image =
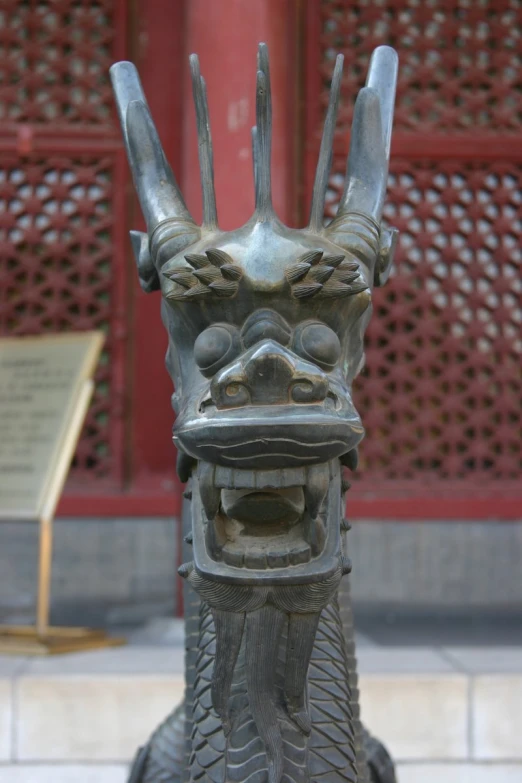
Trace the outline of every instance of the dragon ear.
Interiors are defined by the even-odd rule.
[[[339,218],[353,212],[364,214],[378,224],[380,223],[387,181],[389,156],[398,65],[397,53],[389,47],[383,46],[376,49],[371,58],[366,85],[360,92],[357,98],[354,113],[344,192],[340,202],[338,213]]]
[[[398,66],[398,57],[394,50],[386,46],[380,46],[374,52],[371,59],[366,85],[358,94],[354,111],[344,192],[341,198],[337,215],[324,232],[329,239],[352,252],[367,264],[372,265],[380,251],[381,237],[381,218],[387,183],[390,145]]]
[[[151,244],[151,254],[154,259],[159,246],[170,239],[174,239],[180,250],[198,240],[200,232],[188,211],[173,173],[166,159],[146,101],[136,68],[131,62],[119,62],[112,66],[110,73],[129,162]]]

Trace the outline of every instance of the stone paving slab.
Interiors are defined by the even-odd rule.
[[[183,648],[182,637],[173,646],[133,643],[125,647],[50,658],[19,658],[0,656],[0,783],[123,783],[125,766],[137,748],[183,696]],[[401,767],[400,783],[473,783],[522,783],[522,648],[413,648],[362,646],[359,652],[363,717],[369,728],[387,744]]]
[[[434,648],[420,647],[416,648],[404,647],[383,647],[373,646],[358,650],[358,669],[360,674],[450,674],[459,673],[456,665],[440,651]]]
[[[424,763],[420,764],[399,764],[397,768],[398,778],[398,783],[522,783],[522,764],[485,764]]]
[[[16,714],[14,759],[21,761],[128,761],[134,754],[138,746],[146,741],[153,730],[183,697],[184,682],[182,677],[148,674],[134,674],[121,676],[93,674],[55,676],[23,676],[18,680],[16,688]]]
[[[173,648],[154,646],[134,646],[130,645],[120,648],[110,648],[67,655],[33,658],[27,659],[17,673],[24,676],[51,677],[57,675],[106,675],[113,674],[129,675],[133,674],[184,675],[184,648],[178,646]]]
[[[474,682],[472,709],[472,752],[473,758],[492,761],[501,759],[522,760],[522,674],[491,674],[475,677]]]
[[[362,675],[360,679],[361,711],[364,721],[372,733],[384,741],[395,760],[464,760],[469,758],[469,739],[468,710],[469,681],[464,675],[453,674],[407,674],[401,673],[397,675],[387,674]]]
[[[128,765],[97,765],[93,764],[73,765],[60,764],[46,765],[13,764],[4,766],[0,765],[0,783],[126,783],[128,772]]]
[[[0,762],[9,760],[11,756],[11,747],[14,717],[13,719],[12,690],[12,683],[10,679],[0,679]]]
[[[440,651],[452,665],[469,674],[504,673],[522,673],[522,647],[492,646],[479,648],[469,647],[450,647],[444,648]]]
[[[398,783],[522,783],[522,764],[479,764],[457,763],[402,763],[397,765]],[[46,765],[36,764],[16,764],[0,765],[0,783],[127,783],[128,765],[83,764],[79,765],[59,764]]]

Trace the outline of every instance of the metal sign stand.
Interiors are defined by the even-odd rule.
[[[37,655],[58,654],[124,644],[125,639],[106,636],[105,631],[78,627],[63,627],[49,625],[52,561],[53,521],[56,510],[89,406],[95,384],[90,377],[82,382],[61,443],[42,505],[38,521],[39,525],[39,551],[36,626],[12,625],[0,625],[0,654]]]

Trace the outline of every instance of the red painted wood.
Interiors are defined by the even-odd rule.
[[[5,231],[0,243],[1,283],[0,332],[15,335],[101,328],[108,336],[96,375],[96,388],[75,459],[72,485],[99,484],[117,491],[123,482],[123,398],[126,348],[124,343],[129,314],[124,305],[127,287],[126,262],[123,252],[124,203],[122,197],[125,173],[112,110],[112,99],[107,72],[112,60],[126,56],[127,3],[123,0],[85,4],[58,0],[44,7],[9,2],[0,34],[0,46],[17,54],[6,59],[0,99],[0,112],[6,120],[0,125],[0,162],[4,194],[8,200],[3,219]],[[81,44],[73,32],[81,27]]]
[[[464,498],[443,498],[428,495],[415,499],[392,499],[382,496],[369,501],[355,497],[358,489],[354,486],[354,499],[348,504],[347,515],[349,519],[379,519],[395,521],[408,521],[417,522],[443,520],[468,521],[473,522],[478,520],[503,521],[519,521],[522,517],[522,504],[520,497],[495,499],[486,497],[479,501],[471,496]]]
[[[452,2],[437,10],[439,60],[436,72],[414,58],[425,47],[427,25],[435,10],[416,5],[395,13],[346,0],[308,0],[305,33],[304,101],[299,105],[299,0],[190,0],[139,0],[135,17],[127,20],[127,0],[98,4],[114,21],[102,32],[112,61],[128,56],[128,21],[138,41],[134,53],[167,155],[183,185],[191,210],[199,217],[200,193],[192,100],[187,65],[188,53],[198,51],[208,87],[215,157],[218,206],[223,228],[235,227],[249,218],[254,204],[249,130],[254,120],[255,49],[260,39],[270,46],[274,103],[273,200],[282,219],[292,224],[298,211],[307,215],[331,61],[323,54],[343,48],[346,56],[345,90],[335,151],[335,170],[342,175],[349,137],[350,99],[360,84],[371,48],[388,40],[400,48],[403,68],[399,90],[388,217],[413,238],[411,246],[401,246],[395,278],[376,297],[377,311],[369,334],[368,375],[355,391],[370,433],[360,453],[368,477],[354,487],[348,511],[352,517],[421,518],[521,518],[522,500],[512,482],[486,483],[492,453],[500,476],[512,476],[514,456],[520,451],[514,393],[512,326],[517,324],[510,270],[515,265],[511,247],[502,237],[520,238],[515,219],[522,176],[521,69],[509,70],[509,85],[503,61],[521,12],[502,0],[502,25],[483,17],[481,31],[487,37],[488,64],[459,66],[461,48],[447,45],[452,36],[469,36],[465,51],[474,58],[485,48],[472,6],[454,15]],[[22,162],[31,176],[49,155],[62,167],[70,159],[82,175],[100,159],[112,170],[110,205],[110,313],[98,315],[109,328],[110,361],[99,370],[101,385],[78,456],[82,482],[71,485],[60,507],[61,513],[91,515],[168,515],[181,503],[169,430],[173,417],[169,402],[171,383],[162,364],[167,341],[159,317],[159,296],[139,292],[126,229],[139,226],[139,210],[127,220],[132,194],[117,126],[87,102],[71,105],[63,122],[41,122],[48,105],[28,100],[0,128],[0,154],[16,154],[22,124],[31,156]],[[463,364],[476,374],[469,388],[472,399],[497,362],[495,400],[509,419],[490,430],[490,401],[479,413],[484,434],[472,440],[471,460],[482,467],[456,486],[446,476],[434,487],[421,467],[434,463],[428,436],[404,438],[413,403],[411,383],[427,386],[414,372],[407,312],[437,344],[452,318],[451,305],[429,304],[429,317],[420,317],[414,307],[427,308],[432,285],[440,287],[446,272],[435,273],[426,253],[439,251],[444,268],[452,269],[451,243],[441,248],[437,243],[445,231],[449,238],[464,233],[473,255],[471,312],[488,306],[501,335],[479,335],[483,322],[473,321],[464,359],[447,364],[452,374]],[[473,225],[488,223],[487,233],[449,225],[433,229],[443,205],[467,208]],[[437,438],[441,467],[450,476],[462,469],[462,443],[445,442],[440,433]],[[452,378],[444,396],[459,422],[470,416],[461,381]],[[297,163],[299,118],[305,119],[305,199],[298,203],[301,172]],[[391,469],[399,477],[411,470],[411,449],[420,448],[414,480],[400,488],[386,479]],[[505,275],[489,277],[477,266],[478,252],[505,268]],[[480,367],[475,368],[471,340],[494,340]],[[483,284],[506,301],[501,311],[484,300]],[[100,107],[112,106],[107,80],[98,89]],[[392,409],[402,423],[396,433],[382,412]],[[419,217],[415,224],[408,214],[391,214],[401,201]],[[8,84],[1,97],[16,104],[18,92]],[[57,0],[52,11],[68,13],[70,0]],[[430,402],[422,414],[439,426]],[[385,325],[389,349],[383,346],[378,324]],[[501,242],[494,251],[484,241],[486,236]],[[39,328],[33,315],[21,330]],[[430,193],[419,205],[418,194]],[[426,349],[419,354],[427,367]],[[458,431],[454,423],[445,433]],[[500,204],[498,216],[490,209]],[[411,253],[418,248],[421,261]]]
[[[306,222],[309,218],[313,185],[318,157],[321,134],[318,130],[323,122],[324,114],[320,101],[311,97],[321,95],[322,85],[321,71],[316,64],[321,61],[322,54],[320,28],[321,24],[320,3],[307,0],[305,12],[304,66],[304,92],[303,101],[304,139],[303,150],[304,172],[303,183],[304,187],[302,195],[303,201],[302,211]]]
[[[522,23],[522,11],[502,0],[494,4],[494,14],[455,2],[409,5],[393,0],[384,7],[347,0],[309,0],[307,7],[307,201],[310,196],[335,53],[344,52],[345,69],[326,215],[334,216],[344,178],[354,97],[363,85],[371,51],[380,44],[390,44],[399,50],[400,66],[385,221],[400,228],[401,236],[394,271],[386,287],[374,292],[374,314],[366,339],[366,369],[354,387],[354,396],[368,433],[361,447],[360,470],[350,494],[350,515],[405,518],[520,518],[522,511],[522,448],[520,315],[522,292],[519,282],[521,230],[518,219],[522,189],[522,69],[519,63],[508,72],[502,63],[511,61],[512,31]]]
[[[161,297],[159,293],[144,294],[139,286],[130,244],[127,238],[126,250],[129,261],[129,273],[133,282],[133,336],[129,392],[131,404],[128,420],[130,431],[127,443],[129,480],[132,487],[138,486],[150,476],[164,475],[167,480],[175,475],[175,451],[172,443],[171,432],[174,416],[170,402],[172,383],[165,369],[166,335],[160,316]],[[136,51],[134,56],[152,114],[166,154],[176,175],[180,174],[182,154],[182,79],[184,56],[183,25],[183,2],[179,0],[157,0],[152,3],[141,0],[134,22],[138,30]],[[144,225],[137,202],[133,199],[132,227],[143,229]]]
[[[126,211],[126,203],[124,185],[126,178],[126,163],[124,150],[120,150],[115,156],[115,185],[113,197],[113,207],[116,218],[113,229],[113,243],[110,336],[111,354],[114,359],[111,388],[110,453],[116,457],[112,472],[120,487],[124,485],[126,468],[125,451],[125,438],[128,415],[128,403],[127,389],[128,379],[126,358],[130,327],[127,308],[129,289],[127,270],[126,243],[126,225],[123,219]]]
[[[115,152],[121,149],[121,139],[109,132],[105,135],[97,132],[86,138],[78,134],[69,134],[68,129],[49,133],[43,132],[33,126],[29,126],[33,132],[31,144],[31,153],[48,154],[82,153],[89,154],[102,154],[106,152]],[[11,126],[0,130],[0,153],[7,152],[17,148],[17,138],[16,127]]]
[[[398,131],[394,134],[391,153],[392,157],[406,157],[410,159],[447,160],[465,160],[469,159],[512,161],[522,160],[522,139],[520,135],[508,137],[482,133],[472,134],[449,135],[446,133],[430,132],[419,134]]]
[[[272,162],[273,199],[276,211],[282,220],[291,222],[294,218],[296,201],[294,160],[296,105],[295,17],[297,6],[295,0],[258,0],[252,3],[241,0],[192,0],[187,6],[186,45],[188,53],[196,52],[199,56],[203,75],[206,80],[214,151],[215,179],[219,219],[222,228],[229,229],[240,226],[250,218],[254,207],[251,144],[251,128],[255,123],[255,85],[257,44],[262,41],[268,44],[270,53],[274,124]],[[183,189],[190,209],[199,220],[201,212],[194,110],[191,104],[191,86],[187,69],[185,78],[184,149]]]

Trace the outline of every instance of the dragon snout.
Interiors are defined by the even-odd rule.
[[[297,403],[322,403],[328,394],[329,386],[326,375],[314,365],[301,359],[275,341],[267,340],[247,352],[232,364],[220,371],[213,379],[210,390],[212,399],[218,409],[254,405],[263,405]]]

